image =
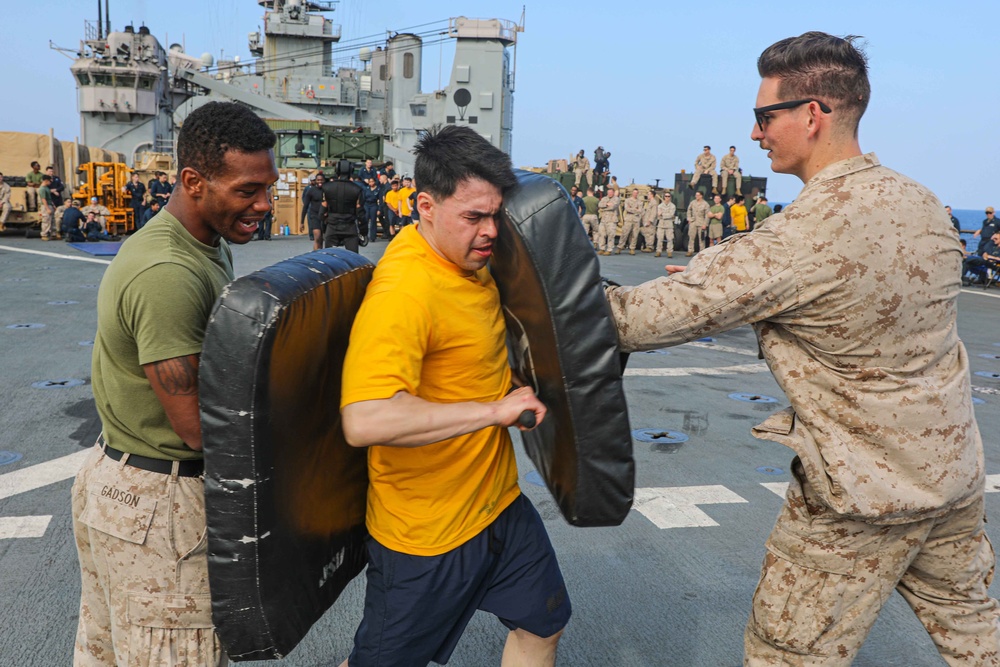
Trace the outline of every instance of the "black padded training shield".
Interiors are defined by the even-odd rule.
[[[293,258],[236,280],[224,290],[208,323],[200,364],[200,395],[205,465],[205,494],[208,531],[209,573],[214,622],[221,640],[232,660],[269,659],[286,656],[365,565],[366,451],[348,446],[342,432],[339,409],[341,374],[351,328],[374,267],[358,254],[330,248]]]
[[[533,387],[549,411],[544,421],[534,430],[521,433],[527,451],[569,523],[579,526],[620,525],[631,507],[634,491],[634,465],[631,434],[621,376],[617,331],[601,285],[599,261],[565,190],[556,181],[541,175],[518,171],[519,185],[504,198],[502,222],[490,267],[498,286],[506,320],[508,347],[514,372]]]

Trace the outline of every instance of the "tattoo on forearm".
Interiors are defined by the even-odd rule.
[[[189,357],[180,357],[161,362],[154,366],[156,378],[166,394],[174,396],[197,395],[197,383],[198,369]]]

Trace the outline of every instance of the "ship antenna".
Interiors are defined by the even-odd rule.
[[[106,36],[109,36],[111,31],[110,13],[109,6],[109,0],[105,0],[105,21],[106,31],[105,29]]]
[[[98,35],[97,34],[98,39],[103,39],[103,21],[101,5],[101,0],[97,0],[98,19],[97,23]]]

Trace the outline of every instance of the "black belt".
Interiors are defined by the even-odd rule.
[[[144,470],[164,474],[171,474],[175,461],[151,458],[130,453],[125,464],[134,467]],[[204,462],[202,459],[178,461],[178,477],[197,477],[202,475],[204,470]],[[124,453],[104,444],[104,454],[117,462],[123,458]]]

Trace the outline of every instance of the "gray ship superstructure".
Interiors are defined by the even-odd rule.
[[[410,152],[420,133],[448,124],[467,124],[506,152],[511,152],[516,41],[522,26],[507,20],[452,18],[431,31],[391,33],[377,42],[341,44],[341,28],[325,16],[334,10],[334,3],[302,0],[258,0],[265,12],[262,31],[248,34],[252,61],[222,60],[215,62],[210,54],[192,58],[176,43],[165,51],[146,26],[115,33],[87,24],[88,35],[72,68],[79,90],[82,142],[133,156],[144,150],[170,151],[177,129],[190,112],[209,101],[237,101],[251,107],[264,118],[291,121],[309,121],[331,131],[375,133],[384,137],[384,158],[396,161],[397,171],[412,172],[413,157]],[[455,56],[448,85],[443,89],[423,93],[421,77],[424,35],[435,41],[455,39]],[[354,66],[334,66],[346,59]]]

